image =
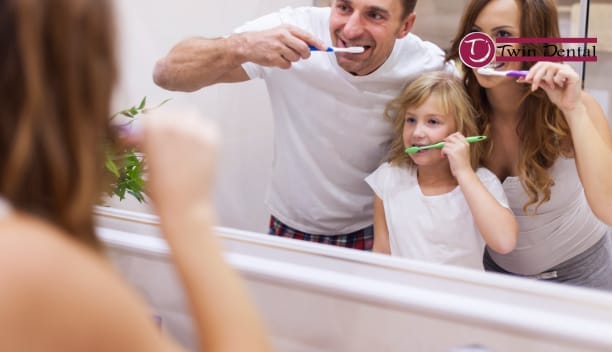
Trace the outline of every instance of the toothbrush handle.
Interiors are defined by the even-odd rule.
[[[467,142],[469,143],[473,143],[485,140],[487,137],[483,135],[479,136],[472,136],[466,137]]]
[[[439,142],[437,143],[425,146],[419,147],[419,150],[438,149],[440,149],[444,147],[445,143],[446,142]]]
[[[446,142],[439,142],[434,144],[425,146],[419,148],[420,150],[435,149],[439,149],[444,147],[445,143]],[[481,141],[486,139],[488,137],[484,136],[470,136],[465,138],[468,143],[473,143]]]
[[[312,45],[309,45],[309,49],[312,51],[323,51],[319,49]],[[327,47],[324,51],[328,52],[332,52],[334,51],[333,48],[329,47]]]
[[[528,73],[528,71],[520,70],[511,70],[506,73],[506,76],[515,78],[526,77]]]

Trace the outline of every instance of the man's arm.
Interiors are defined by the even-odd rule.
[[[202,38],[190,38],[180,42],[163,58],[157,62],[154,71],[153,78],[156,84],[165,89],[183,91],[194,91],[218,83],[226,83],[246,81],[249,77],[241,65],[246,62],[252,62],[264,66],[287,69],[291,67],[291,63],[310,56],[309,44],[324,50],[326,45],[317,38],[297,27],[285,24],[268,30],[236,34],[223,38],[212,39]]]
[[[206,86],[222,82],[237,82],[249,80],[248,76],[240,65],[247,60],[240,57],[240,53],[234,42],[239,40],[235,37],[213,39],[201,38],[189,38],[180,42],[164,57],[156,62],[153,77],[154,83],[165,89],[175,91],[195,91]]]

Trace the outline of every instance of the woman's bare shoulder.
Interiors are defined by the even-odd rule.
[[[0,350],[92,351],[103,350],[144,350],[151,351],[174,350],[169,342],[163,340],[152,321],[152,316],[134,292],[125,284],[101,255],[69,238],[67,234],[48,224],[24,215],[16,215],[0,221],[0,332]]]
[[[75,278],[70,276],[82,273],[103,272],[110,269],[109,264],[98,254],[70,238],[70,236],[54,226],[43,221],[27,215],[14,214],[0,222],[0,285],[14,285],[15,289],[20,288],[27,289],[27,285],[48,284],[51,277],[56,283],[71,281]],[[58,273],[62,273],[61,277],[56,277]]]

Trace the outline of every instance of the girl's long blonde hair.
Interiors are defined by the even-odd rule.
[[[520,180],[528,196],[528,200],[522,209],[527,213],[528,207],[535,204],[535,210],[545,202],[549,201],[554,183],[548,171],[560,156],[570,157],[573,150],[569,128],[561,112],[548,98],[542,90],[531,93],[529,84],[521,84],[520,88],[524,92],[522,101],[516,103],[522,112],[516,132],[520,141],[518,167]],[[558,23],[557,10],[553,0],[516,0],[521,10],[520,36],[525,37],[555,38],[560,37]],[[491,106],[486,96],[485,89],[479,85],[472,69],[462,64],[465,75],[463,81],[472,102],[481,117],[479,124],[480,133],[486,135],[490,129]],[[490,0],[473,0],[467,5],[460,23],[459,29],[446,58],[459,62],[459,43],[464,36],[472,31],[477,17]],[[486,151],[483,160],[485,167],[491,154],[495,140],[489,139],[483,145]],[[532,50],[540,56],[544,56],[545,48],[543,44],[525,44],[528,50]],[[536,63],[533,62],[523,62],[523,69],[528,69]]]
[[[423,104],[429,97],[436,96],[440,105],[439,108],[443,114],[454,117],[458,132],[466,136],[476,135],[478,131],[476,120],[477,116],[459,78],[448,72],[442,71],[436,71],[423,74],[404,88],[400,94],[387,105],[383,115],[393,123],[393,135],[387,160],[390,164],[414,166],[414,162],[405,151],[405,146],[403,140],[403,133],[406,112],[409,107],[417,108]],[[471,144],[470,149],[470,158],[471,164],[474,169],[478,168],[483,148],[478,144]]]

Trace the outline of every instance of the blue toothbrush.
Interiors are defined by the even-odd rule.
[[[353,47],[342,48],[330,46],[325,49],[324,51],[317,48],[311,45],[309,45],[310,50],[313,51],[332,52],[336,52],[357,53],[361,53],[365,51],[364,47],[357,46]]]

